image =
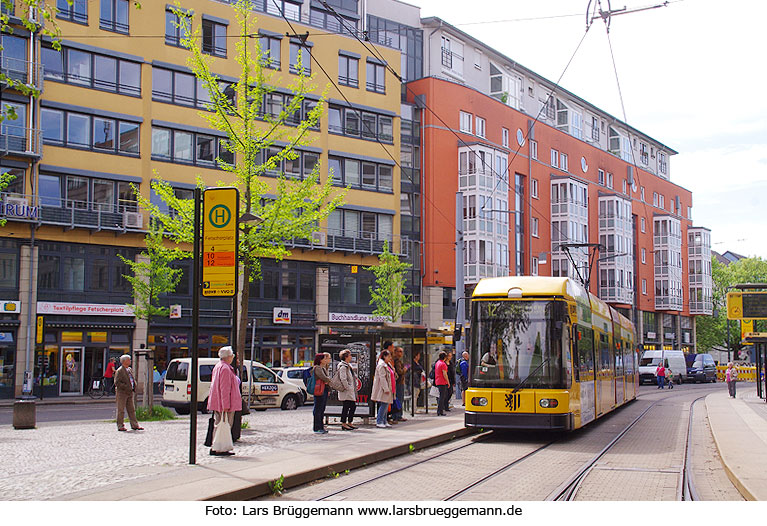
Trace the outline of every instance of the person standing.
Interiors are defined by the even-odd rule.
[[[462,400],[462,405],[466,406],[465,405],[465,393],[468,388],[469,359],[469,353],[465,351],[462,354],[462,358],[459,363],[459,369],[460,385]]]
[[[734,366],[733,362],[728,362],[727,368],[725,374],[725,379],[727,384],[729,396],[736,399],[736,383],[738,374],[737,370]]]
[[[439,391],[437,416],[441,416],[445,415],[445,407],[448,397],[449,381],[448,366],[446,362],[447,353],[443,351],[440,351],[437,362],[435,364],[435,377],[434,381]]]
[[[113,359],[108,362],[104,373],[104,377],[105,387],[108,393],[113,392],[114,388],[114,375],[117,368],[116,361]]]
[[[447,396],[444,405],[444,411],[451,411],[451,401],[455,392],[456,374],[454,356],[454,350],[448,350],[444,361],[447,367],[448,387]]]
[[[396,347],[393,354],[394,358],[394,368],[396,377],[395,390],[395,399],[393,403],[392,418],[393,422],[407,421],[403,416],[403,412],[405,391],[405,370],[403,358],[404,354],[402,347]]]
[[[378,403],[377,410],[376,427],[381,428],[391,427],[386,418],[388,406],[393,400],[393,393],[391,377],[394,372],[388,363],[391,359],[391,354],[389,350],[385,349],[381,351],[375,372],[371,395],[371,400]]]
[[[357,387],[357,377],[351,365],[351,361],[352,355],[350,349],[343,349],[339,355],[340,360],[338,371],[338,378],[340,386],[338,393],[338,399],[342,402],[341,421],[341,427],[345,430],[351,430],[358,429],[352,423],[356,409]]]
[[[658,384],[658,389],[664,389],[665,387],[665,368],[663,364],[664,363],[660,363],[657,368],[656,371],[657,380]]]
[[[118,431],[126,431],[124,424],[124,414],[127,408],[128,416],[132,430],[143,430],[136,419],[134,397],[136,383],[131,368],[131,356],[126,354],[120,357],[121,367],[116,370],[115,377],[115,385],[117,410],[116,421]]]
[[[425,386],[424,371],[423,367],[420,363],[422,354],[421,351],[416,351],[414,355],[410,373],[412,375],[413,395],[413,402],[417,407],[421,405],[420,400],[421,391]]]
[[[231,364],[234,358],[234,353],[231,346],[224,346],[219,349],[218,353],[220,360],[213,369],[210,390],[208,398],[207,408],[214,412],[214,421],[213,442],[209,455],[218,456],[227,456],[234,455],[234,447],[231,430],[235,412],[242,409],[242,397],[240,385],[240,381],[237,377]]]
[[[317,434],[327,434],[328,432],[324,427],[324,414],[328,397],[328,385],[332,380],[329,376],[328,367],[331,361],[331,357],[329,353],[319,353],[315,356],[314,365],[312,373],[315,378],[313,417],[313,431]]]

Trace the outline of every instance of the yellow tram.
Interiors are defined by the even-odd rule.
[[[472,295],[470,332],[467,344],[470,355],[469,388],[466,393],[465,426],[487,428],[568,430],[577,429],[635,398],[638,387],[637,357],[634,348],[634,325],[571,278],[514,276],[480,280]]]

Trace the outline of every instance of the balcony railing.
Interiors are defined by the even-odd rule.
[[[703,315],[713,315],[713,305],[712,301],[703,301],[691,300],[689,305],[690,307],[690,314]]]
[[[10,155],[29,156],[39,157],[41,154],[42,134],[41,130],[8,124],[3,123],[0,129],[0,156]]]
[[[683,300],[681,296],[673,296],[667,295],[663,296],[655,295],[655,308],[658,310],[672,310],[679,311],[683,310]]]
[[[389,251],[403,257],[409,257],[412,241],[406,236],[391,235],[360,232],[345,232],[334,229],[321,228],[310,238],[293,238],[285,242],[288,247],[294,248],[324,250],[331,252],[337,251],[361,254],[376,255],[383,253],[384,242],[388,243]]]
[[[105,230],[125,232],[130,231],[143,231],[143,219],[135,204],[119,205],[78,201],[42,196],[36,200],[36,196],[5,193],[1,193],[0,197],[2,204],[0,208],[0,216],[11,221],[33,222],[42,225],[60,226],[67,229],[84,228],[98,231]]]
[[[453,56],[452,52],[448,49],[443,47],[441,50],[441,62],[443,66],[452,69],[453,63]]]
[[[43,69],[41,63],[16,58],[5,55],[0,52],[0,71],[11,80],[16,81],[34,88],[41,91],[43,87]]]

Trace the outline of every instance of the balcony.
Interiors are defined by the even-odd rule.
[[[48,197],[42,197],[38,200],[32,195],[26,195],[2,193],[0,197],[2,204],[0,208],[0,216],[7,220],[34,223],[41,225],[59,226],[65,229],[86,228],[94,231],[137,232],[143,231],[143,218],[135,204],[123,205],[114,205],[102,203],[91,203]]]
[[[0,53],[0,72],[10,79],[21,83],[33,88],[41,91],[43,88],[43,68],[41,64],[37,62],[33,62],[12,57]],[[4,81],[3,88],[5,89],[7,85]]]
[[[40,157],[41,153],[42,138],[42,134],[41,130],[3,123],[0,129],[0,157],[10,155],[29,157]]]
[[[378,255],[383,253],[384,242],[388,243],[389,251],[401,257],[408,257],[411,251],[411,240],[405,236],[390,235],[365,232],[345,232],[334,229],[320,228],[310,239],[302,238],[295,238],[284,241],[288,248],[298,248],[306,250],[324,250],[328,252],[342,252],[366,255]]]

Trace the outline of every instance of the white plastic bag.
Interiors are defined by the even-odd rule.
[[[212,450],[218,452],[224,452],[233,450],[234,446],[232,439],[231,429],[234,413],[222,412],[221,415],[221,419],[216,427],[215,426],[213,441],[211,447]]]
[[[440,394],[438,387],[436,385],[432,385],[429,391],[429,395],[432,397],[439,398]]]

